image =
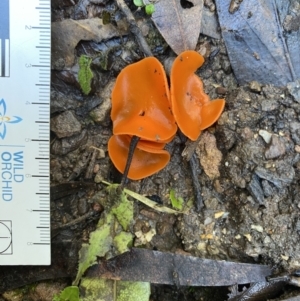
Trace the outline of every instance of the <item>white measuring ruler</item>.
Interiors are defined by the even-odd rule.
[[[50,0],[0,0],[0,265],[50,265],[50,197],[49,174],[49,121],[50,103],[51,13]]]

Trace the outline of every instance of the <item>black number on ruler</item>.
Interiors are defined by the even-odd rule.
[[[0,3],[0,77],[7,77],[10,75],[9,68],[10,63],[9,62],[9,49],[10,45],[9,36],[9,0],[1,0]]]

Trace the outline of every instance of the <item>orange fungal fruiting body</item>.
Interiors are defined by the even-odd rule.
[[[170,78],[171,86],[171,94],[169,90],[166,75],[161,63],[155,57],[148,57],[123,69],[117,78],[112,94],[112,105],[111,118],[113,122],[113,134],[108,143],[108,150],[110,158],[118,170],[122,173],[124,172],[129,152],[130,141],[134,135],[140,138],[134,151],[132,160],[128,174],[128,178],[136,180],[144,178],[157,172],[166,166],[170,159],[169,153],[164,148],[166,143],[170,142],[176,133],[178,127],[189,139],[194,140],[198,138],[202,130],[207,128],[217,121],[223,110],[226,102],[222,99],[210,100],[209,96],[204,92],[202,80],[194,73],[204,62],[203,56],[194,51],[185,51],[176,58],[173,65]]]
[[[166,166],[170,159],[169,153],[163,149],[166,143],[172,140],[177,130],[177,125],[170,109],[169,92],[167,80],[163,67],[159,61],[153,57],[148,57],[123,69],[117,78],[115,86],[112,93],[112,105],[111,118],[113,122],[113,135],[108,142],[108,149],[110,157],[117,169],[122,173],[124,172],[129,151],[129,147],[132,136],[141,137],[134,151],[132,160],[128,174],[128,178],[133,179],[141,179],[151,175],[157,172]]]
[[[112,107],[111,116],[113,123],[113,133],[116,135],[135,135],[145,140],[161,142],[168,140],[175,135],[177,128],[175,121],[170,109],[169,93],[168,84],[165,72],[160,62],[155,57],[148,57],[123,69],[119,75],[112,93]]]
[[[207,128],[217,121],[223,111],[225,104],[224,99],[218,99],[211,101],[208,95],[204,92],[202,80],[196,75],[193,73],[204,63],[204,59],[200,54],[195,51],[185,51],[176,58],[173,64],[170,77],[171,87],[171,108],[178,126],[185,136],[192,140],[197,140],[202,130]]]
[[[128,178],[135,180],[139,180],[155,173],[164,168],[168,163],[170,159],[170,154],[165,150],[163,150],[165,144],[160,143],[155,147],[150,147],[146,144],[141,141],[139,141],[135,149],[128,174]],[[108,150],[111,158],[116,168],[123,174],[125,168],[128,156],[129,151],[129,147],[131,136],[127,135],[113,135],[110,139],[108,143]]]

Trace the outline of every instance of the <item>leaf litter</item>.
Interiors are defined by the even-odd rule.
[[[155,11],[152,15],[152,19],[161,34],[172,49],[177,55],[186,50],[195,50],[200,33],[203,7],[203,0],[192,0],[188,2],[192,7],[186,8],[182,8],[181,1],[173,0],[164,0],[155,2]]]

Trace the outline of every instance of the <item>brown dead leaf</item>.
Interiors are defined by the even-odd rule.
[[[128,252],[124,253],[107,261],[102,261],[97,265],[90,267],[86,274],[87,277],[97,278],[120,279],[124,281],[138,281],[172,285],[191,286],[226,286],[238,283],[239,284],[262,281],[265,281],[265,277],[271,275],[271,268],[265,265],[252,264],[213,260],[184,255],[137,248],[133,248]]]
[[[100,42],[100,41],[125,34],[125,32],[118,30],[114,25],[110,24],[103,25],[102,19],[98,18],[90,18],[92,19],[80,20],[75,20],[69,19],[58,22],[52,22],[52,69],[61,69],[61,67],[72,67],[74,63],[74,58],[75,48],[79,42],[79,41],[83,40],[85,41],[92,40],[96,42]],[[65,62],[61,62],[62,59]]]
[[[201,137],[198,145],[196,149],[196,152],[206,175],[211,179],[214,179],[220,176],[219,170],[219,166],[222,159],[222,154],[218,149],[216,144],[216,140],[215,136],[207,132],[205,132]]]
[[[155,5],[155,11],[152,15],[152,19],[163,37],[175,53],[178,54],[186,50],[193,50],[195,49],[200,32],[201,23],[203,6],[203,0],[192,0],[188,1],[194,5],[192,7],[184,9],[181,5],[181,1],[177,0],[159,0]]]

